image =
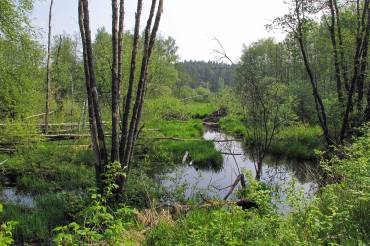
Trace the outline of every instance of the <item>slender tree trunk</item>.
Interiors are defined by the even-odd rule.
[[[148,31],[145,35],[145,44],[146,48],[144,52],[141,71],[141,76],[139,81],[137,94],[132,117],[130,125],[130,129],[128,137],[128,143],[126,147],[126,152],[124,158],[124,163],[129,163],[132,157],[131,158],[132,149],[134,145],[134,139],[137,133],[139,123],[141,119],[142,109],[144,98],[145,90],[147,82],[148,67],[153,48],[161,17],[163,9],[163,0],[159,0],[159,3],[156,17],[153,29],[150,35],[150,31],[155,10],[156,0],[152,0],[152,6],[151,10],[150,17],[147,24]],[[128,170],[130,170],[130,165],[128,165]]]
[[[124,153],[127,143],[128,134],[129,118],[130,114],[132,97],[134,81],[135,81],[136,69],[136,63],[139,41],[139,36],[140,24],[143,0],[138,0],[136,15],[134,35],[132,52],[131,57],[130,73],[126,98],[124,106],[124,110],[122,124],[122,130],[120,146],[120,159],[123,164]]]
[[[141,67],[140,77],[137,89],[136,97],[132,115],[129,129],[125,147],[124,151],[123,160],[122,162],[128,165],[128,170],[130,170],[130,164],[128,163],[131,147],[133,144],[134,128],[136,123],[137,117],[137,111],[139,106],[141,94],[143,90],[143,85],[145,82],[145,78],[146,66],[148,59],[148,54],[150,34],[152,23],[153,18],[155,12],[156,0],[152,0],[151,10],[149,16],[145,30],[144,39],[144,46],[142,62]]]
[[[298,22],[297,37],[300,49],[303,59],[305,67],[311,83],[314,99],[317,113],[321,128],[322,128],[324,135],[326,141],[328,146],[331,146],[335,144],[330,135],[329,129],[327,123],[327,118],[325,108],[317,87],[317,82],[315,78],[310,64],[308,58],[305,48],[303,38],[302,22],[300,16],[301,14],[297,0],[296,1],[296,7],[295,11]]]
[[[86,44],[86,34],[84,24],[85,19],[84,16],[83,0],[79,0],[79,6],[78,10],[79,14],[79,23],[83,49],[83,55],[85,78],[85,82],[87,94],[87,100],[89,116],[89,122],[92,145],[95,155],[96,160],[95,165],[96,184],[101,195],[103,192],[102,176],[104,163],[101,158],[97,133],[97,128],[96,124],[94,108],[93,103],[93,98],[90,86],[90,77],[88,65],[87,49]],[[84,122],[84,116],[83,119]]]
[[[44,130],[45,134],[48,134],[49,111],[50,92],[51,82],[51,28],[52,14],[53,0],[51,0],[50,3],[49,14],[48,35],[48,39],[47,58],[47,67],[46,86],[46,92],[45,109],[44,126]]]
[[[353,107],[353,96],[355,89],[356,84],[358,84],[359,77],[361,53],[363,52],[362,48],[366,38],[369,38],[365,34],[369,29],[369,25],[365,24],[366,20],[365,19],[366,15],[368,12],[369,4],[370,0],[366,0],[364,6],[362,17],[361,16],[362,21],[360,21],[360,15],[359,18],[357,31],[356,44],[356,49],[354,59],[354,69],[349,92],[348,91],[348,96],[347,101],[346,110],[344,114],[342,125],[340,136],[340,142],[343,144],[346,136],[349,124],[349,117]],[[359,0],[357,0],[357,7],[359,13]]]
[[[258,160],[257,163],[256,178],[255,176],[256,180],[260,181],[259,180],[261,179],[262,175],[262,169],[263,165],[261,160]]]
[[[367,78],[368,58],[368,49],[370,33],[369,29],[370,21],[370,8],[368,8],[367,20],[366,25],[367,27],[365,32],[364,37],[362,48],[362,52],[360,70],[358,88],[358,103],[357,101],[358,111],[361,113],[363,109],[363,102],[364,92],[365,82]]]
[[[104,133],[103,128],[101,115],[100,110],[98,92],[96,82],[95,71],[94,66],[93,55],[91,35],[89,16],[88,0],[81,0],[85,3],[83,4],[84,14],[84,25],[86,36],[86,50],[88,66],[89,71],[90,83],[90,88],[92,95],[92,99],[94,110],[96,124],[99,143],[99,146],[101,158],[106,165],[108,162]]]
[[[96,171],[97,181],[98,185],[101,184],[100,189],[101,194],[103,194],[104,188],[104,183],[102,179],[102,175],[107,164],[108,160],[106,148],[105,139],[100,111],[98,93],[96,83],[95,73],[92,48],[91,34],[89,20],[89,13],[88,0],[80,0],[79,8],[80,24],[80,29],[83,43],[84,61],[84,65],[86,81],[87,85],[86,85],[88,97],[91,100],[88,100],[89,106],[89,116],[90,120],[93,120],[91,134],[94,135],[96,134],[96,146],[93,146],[95,150],[95,154],[99,156],[98,158],[99,162],[96,167]]]
[[[144,46],[143,57],[141,67],[140,77],[137,90],[135,102],[132,115],[129,129],[125,146],[123,153],[123,158],[121,162],[127,165],[127,172],[130,172],[132,163],[131,162],[133,150],[136,139],[138,132],[138,126],[140,122],[141,117],[147,79],[148,68],[157,33],[163,10],[163,0],[159,0],[156,17],[152,31],[151,32],[152,21],[154,17],[155,12],[156,0],[152,0],[152,4],[147,24],[145,31],[144,40]],[[121,178],[119,185],[119,194],[121,193],[126,182],[127,178]]]
[[[338,101],[342,108],[344,104],[344,102],[341,78],[340,63],[338,57],[338,51],[335,30],[336,23],[335,18],[336,15],[333,1],[336,1],[334,0],[329,0],[329,5],[331,13],[331,24],[329,25],[328,26],[333,49],[333,56],[335,71],[335,77],[337,89],[337,91]]]
[[[112,52],[113,56],[112,63],[112,102],[111,106],[112,114],[112,139],[111,158],[111,162],[118,161],[119,157],[119,136],[118,132],[119,128],[119,89],[118,64],[118,59],[119,55],[118,46],[118,35],[119,37],[118,31],[119,21],[118,0],[112,0]]]
[[[340,63],[343,79],[345,87],[347,92],[349,91],[349,86],[348,69],[344,53],[343,40],[341,28],[341,23],[340,12],[338,7],[337,0],[332,0],[333,2],[334,7],[336,15],[337,32],[339,44],[340,58]]]

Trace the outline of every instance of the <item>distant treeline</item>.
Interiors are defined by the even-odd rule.
[[[185,85],[189,86],[194,89],[199,87],[203,87],[208,88],[212,92],[217,92],[229,86],[233,86],[235,83],[235,66],[227,64],[208,61],[209,62],[201,61],[185,61],[177,64],[177,68],[179,72],[179,83],[184,86]]]

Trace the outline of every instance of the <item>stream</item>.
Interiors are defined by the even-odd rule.
[[[216,129],[208,128],[203,135],[204,139],[209,140],[226,141],[224,142],[215,142],[215,148],[223,154],[223,165],[221,169],[215,170],[211,168],[201,170],[194,166],[184,165],[180,166],[174,171],[161,178],[161,182],[168,190],[174,190],[183,187],[186,198],[190,198],[199,193],[205,194],[208,197],[214,199],[223,199],[229,191],[231,186],[234,182],[239,174],[243,170],[250,171],[254,178],[256,174],[256,169],[254,164],[240,141],[234,141],[234,137],[226,134]],[[290,180],[295,179],[294,185],[296,189],[304,189],[304,195],[308,198],[312,198],[317,190],[318,185],[314,177],[317,175],[318,167],[311,162],[299,161],[291,161],[283,159],[277,160],[270,158],[266,158],[265,162],[263,163],[261,181],[266,184],[272,187],[276,190],[278,195],[273,200],[279,211],[288,211],[289,207],[286,202],[286,192],[285,190],[288,186]],[[235,192],[228,199],[236,199]]]

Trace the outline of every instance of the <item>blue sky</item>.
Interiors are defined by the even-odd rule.
[[[163,17],[160,28],[161,35],[174,37],[179,47],[179,54],[181,59],[206,60],[215,60],[216,58],[212,50],[218,48],[217,44],[213,41],[213,37],[217,37],[222,43],[229,55],[233,60],[237,60],[240,55],[244,44],[248,45],[254,41],[264,37],[273,36],[279,39],[283,38],[280,32],[270,33],[264,29],[264,25],[270,23],[274,17],[282,15],[286,12],[286,7],[283,3],[283,0],[241,0],[165,0]],[[53,19],[53,35],[64,33],[74,34],[78,32],[77,4],[77,0],[54,0]],[[110,30],[111,26],[111,11],[110,0],[90,0],[90,17],[93,34],[95,33],[96,29],[103,26]],[[46,36],[48,17],[49,0],[38,0],[32,15],[32,21],[36,27],[40,28],[42,35]],[[133,0],[126,0],[126,23],[125,28],[129,30],[133,30],[134,16],[137,1]],[[145,17],[151,1],[144,0]]]

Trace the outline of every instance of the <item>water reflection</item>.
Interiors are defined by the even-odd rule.
[[[36,203],[34,199],[31,195],[22,193],[21,192],[17,192],[16,188],[12,187],[4,187],[0,192],[0,201],[5,204],[10,204],[19,205],[28,208],[34,208],[36,207]]]
[[[255,178],[257,171],[257,167],[248,155],[246,150],[241,142],[237,141],[233,137],[213,129],[208,129],[204,135],[204,139],[215,141],[215,148],[219,151],[223,153],[223,166],[217,170],[207,169],[200,169],[196,167],[187,165],[179,167],[176,171],[169,174],[162,182],[167,188],[174,189],[180,186],[186,187],[184,195],[188,198],[192,197],[195,193],[200,192],[208,195],[209,197],[221,199],[228,193],[228,188],[235,180],[240,173],[244,170],[249,170]],[[297,189],[303,188],[307,195],[312,195],[317,188],[315,177],[317,173],[318,167],[312,163],[308,162],[298,162],[283,160],[279,160],[270,157],[262,164],[261,177],[261,181],[277,188],[283,200],[285,196],[283,187],[286,186],[294,177],[298,181],[295,185]]]

